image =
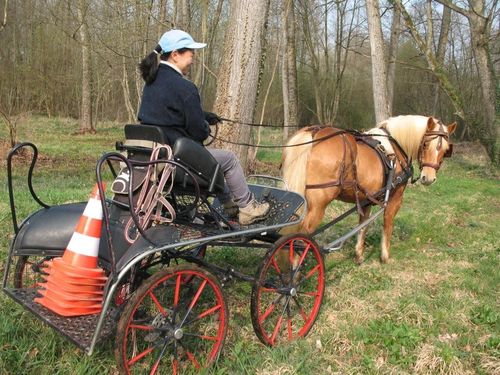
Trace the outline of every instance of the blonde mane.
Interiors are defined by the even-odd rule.
[[[399,144],[410,158],[415,159],[418,157],[418,152],[421,141],[426,131],[429,117],[416,115],[407,115],[403,116],[392,117],[378,124],[377,128],[386,128],[390,134]]]

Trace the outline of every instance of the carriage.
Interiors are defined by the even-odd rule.
[[[216,196],[224,189],[224,179],[217,163],[202,146],[183,137],[171,147],[166,146],[161,130],[155,126],[126,125],[124,142],[117,142],[117,151],[102,155],[96,166],[96,201],[101,203],[102,216],[96,260],[101,273],[88,281],[76,276],[67,293],[54,289],[52,293],[64,296],[63,313],[57,313],[40,302],[40,294],[47,298],[50,291],[51,265],[66,256],[67,248],[90,201],[49,206],[38,197],[32,186],[32,176],[39,150],[31,143],[18,144],[7,156],[7,169],[10,205],[15,235],[10,247],[3,280],[3,291],[30,312],[90,355],[98,344],[115,334],[115,359],[122,373],[182,372],[185,368],[198,369],[208,366],[218,358],[226,336],[229,316],[223,287],[234,279],[251,283],[251,320],[256,335],[263,344],[272,346],[307,335],[319,314],[325,287],[324,255],[340,249],[346,240],[362,230],[384,212],[395,182],[394,168],[390,169],[381,197],[380,208],[374,215],[332,242],[320,247],[312,236],[298,232],[284,235],[282,230],[299,225],[308,211],[303,195],[273,186],[276,179],[268,176],[266,184],[249,184],[256,199],[270,202],[271,212],[261,221],[243,227],[226,213]],[[12,159],[24,148],[31,148],[33,157],[28,173],[28,187],[33,199],[42,207],[18,224],[12,177]],[[208,261],[207,253],[231,247],[266,250],[255,273],[250,275],[234,268]],[[108,166],[113,178],[113,196],[106,198],[101,171]],[[356,206],[322,228],[329,227],[345,217],[374,203],[366,198],[356,202]]]

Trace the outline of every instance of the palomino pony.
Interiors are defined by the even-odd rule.
[[[357,203],[360,223],[368,219],[370,214],[370,205],[363,207],[358,203],[365,199],[379,203],[383,200],[386,176],[383,159],[374,148],[362,141],[367,135],[358,136],[354,133],[330,127],[309,126],[301,129],[291,137],[286,146],[298,145],[285,148],[282,162],[283,177],[289,189],[304,195],[307,201],[307,212],[300,228],[301,232],[312,233],[318,227],[324,215],[327,205],[334,200]],[[370,131],[383,145],[386,153],[395,166],[393,187],[384,212],[384,224],[381,243],[381,262],[386,263],[389,258],[390,240],[393,229],[393,221],[402,203],[403,192],[411,175],[411,162],[417,159],[420,169],[420,181],[425,185],[429,185],[436,181],[436,174],[445,156],[451,156],[452,146],[448,137],[455,131],[456,123],[445,126],[441,121],[431,117],[410,115],[394,117],[382,122],[375,128]],[[367,227],[360,230],[355,250],[355,260],[360,264],[363,260],[364,244]]]

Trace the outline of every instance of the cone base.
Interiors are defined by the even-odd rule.
[[[44,287],[48,285],[58,288],[68,293],[87,293],[95,295],[103,295],[103,290],[104,284],[97,285],[95,284],[86,285],[86,284],[76,282],[75,280],[65,280],[53,274],[49,275],[44,275],[42,276],[45,281],[37,284],[40,287]]]
[[[103,299],[101,295],[90,294],[85,292],[83,293],[81,292],[69,293],[63,290],[55,288],[54,285],[46,284],[44,289],[39,289],[38,293],[45,297],[49,297],[56,301],[66,302],[73,305],[86,306],[96,304],[101,304]]]
[[[60,270],[65,272],[68,276],[82,277],[86,277],[91,278],[95,280],[106,280],[104,270],[98,267],[94,268],[81,267],[67,262],[62,258],[54,258],[52,261],[52,267]]]
[[[72,304],[60,303],[56,301],[52,301],[49,297],[44,297],[40,298],[35,298],[34,301],[38,303],[59,315],[68,317],[73,316],[91,315],[96,314],[102,311],[102,306],[101,304],[83,307],[74,306],[70,305]]]

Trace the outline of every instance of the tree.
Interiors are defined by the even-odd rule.
[[[439,65],[443,66],[445,61],[446,47],[448,43],[449,34],[451,22],[451,9],[447,7],[443,7],[443,12],[441,25],[438,43],[436,54],[436,60]],[[439,97],[439,82],[436,81],[434,88],[434,98],[433,113],[436,113],[438,109]]]
[[[500,104],[496,92],[498,88],[498,80],[490,53],[490,46],[492,22],[494,18],[494,13],[497,8],[498,0],[493,0],[488,10],[486,6],[485,0],[468,0],[470,8],[466,9],[456,4],[451,0],[435,0],[467,18],[469,23],[472,42],[471,46],[477,67],[483,100],[484,109],[483,114],[483,123],[478,132],[480,141],[484,145],[492,163],[497,166],[500,164],[500,146],[499,133],[500,121],[499,117],[500,109]]]
[[[91,67],[90,42],[89,31],[87,21],[87,11],[89,6],[85,0],[79,0],[78,2],[77,13],[79,25],[79,34],[81,46],[82,70],[81,106],[81,110],[79,132],[82,133],[95,133],[95,128],[92,121],[92,110],[91,87]]]
[[[385,49],[381,26],[378,0],[366,0],[367,16],[370,44],[372,68],[373,95],[374,101],[376,122],[378,123],[390,117],[388,90],[387,87],[387,68],[385,60]]]
[[[293,133],[296,128],[292,129],[289,127],[294,127],[298,125],[298,104],[297,81],[296,51],[295,44],[295,21],[294,0],[289,0],[283,3],[283,30],[285,43],[285,47],[282,59],[282,82],[284,118],[284,131],[283,138],[287,140],[289,133]]]
[[[442,67],[438,62],[434,53],[429,47],[427,42],[421,37],[416,28],[411,17],[402,3],[401,0],[394,0],[397,7],[399,7],[403,18],[408,29],[419,49],[424,55],[430,69],[434,74],[444,92],[448,95],[455,109],[455,114],[463,120],[467,119],[461,97],[446,75]]]
[[[224,45],[223,61],[219,76],[214,107],[214,111],[223,117],[238,120],[242,122],[252,122],[254,113],[258,84],[262,44],[262,34],[266,20],[263,15],[267,14],[268,0],[233,0],[230,5],[230,19]],[[220,130],[220,138],[239,143],[249,143],[251,134],[248,126],[229,125],[225,124]],[[243,167],[246,168],[247,162],[248,146],[223,145],[224,147],[235,151]]]
[[[396,58],[399,39],[400,33],[401,32],[400,25],[400,21],[401,15],[399,7],[394,7],[393,13],[393,17],[391,25],[391,35],[390,40],[388,57],[387,74],[387,83],[388,97],[389,113],[393,114],[394,85],[396,73]]]
[[[3,15],[3,16],[0,22],[0,32],[4,29],[7,23],[7,14],[8,4],[8,0],[5,0],[4,4]]]

